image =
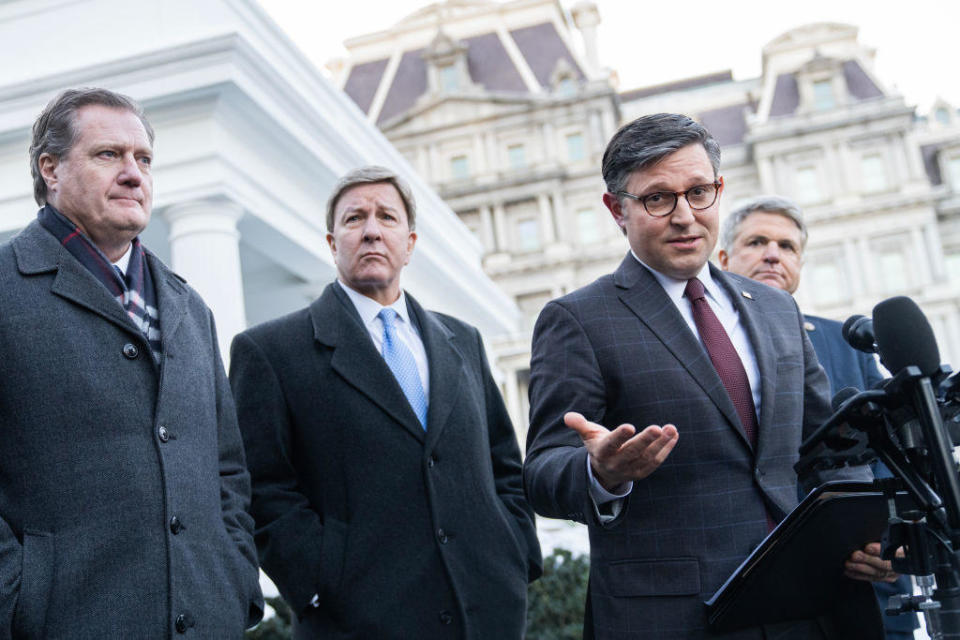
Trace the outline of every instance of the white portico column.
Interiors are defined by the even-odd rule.
[[[225,201],[195,201],[170,207],[163,212],[170,227],[169,238],[172,266],[202,297],[214,314],[221,353],[226,361],[232,337],[246,328],[244,300],[240,262],[237,223],[243,214],[243,208],[234,203]]]

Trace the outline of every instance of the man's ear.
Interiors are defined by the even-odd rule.
[[[39,171],[47,186],[48,190],[52,190],[57,185],[58,181],[56,170],[60,163],[59,158],[48,153],[42,153],[38,160]]]
[[[326,238],[329,247],[334,258],[336,257],[336,248],[335,241],[334,237],[332,233],[327,233]]]
[[[723,271],[728,271],[728,266],[729,256],[725,250],[721,249],[718,254],[718,259],[721,267]]]
[[[613,194],[608,192],[603,194],[603,204],[607,207],[618,226],[622,229],[625,229],[625,218],[619,198]]]

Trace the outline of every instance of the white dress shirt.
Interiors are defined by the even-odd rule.
[[[117,261],[112,263],[115,267],[119,268],[122,273],[126,274],[131,256],[132,244],[130,244],[125,252]]]
[[[427,357],[422,339],[410,319],[404,293],[402,288],[398,299],[387,307],[392,308],[397,314],[397,318],[394,324],[397,337],[411,352],[415,361],[425,396],[429,399],[429,370]],[[344,290],[353,304],[377,349],[382,355],[383,349],[383,321],[377,316],[384,307],[377,302],[337,280],[337,284]]]
[[[750,384],[758,421],[761,409],[761,383],[758,363],[755,352],[736,308],[727,291],[718,283],[713,280],[709,268],[709,263],[705,263],[696,276],[704,286],[708,303],[725,330],[742,362]],[[680,313],[695,336],[700,338],[693,315],[691,301],[684,296],[687,280],[679,280],[665,275],[649,267],[631,250],[631,255],[653,275]],[[606,522],[615,518],[622,507],[622,498],[629,494],[633,486],[633,482],[627,482],[615,488],[613,492],[606,490],[593,475],[588,455],[587,465],[590,485],[589,492],[596,506],[608,505],[607,513],[596,512],[601,522]],[[646,425],[633,425],[639,430],[645,429]]]

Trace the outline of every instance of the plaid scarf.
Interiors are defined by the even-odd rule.
[[[122,276],[121,272],[72,222],[48,204],[38,212],[38,222],[46,229],[86,268],[103,284],[123,308],[148,341],[156,362],[161,363],[162,344],[156,300],[156,293],[144,251],[138,237],[133,239],[126,277]]]

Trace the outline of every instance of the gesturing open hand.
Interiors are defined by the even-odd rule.
[[[625,482],[646,478],[663,463],[678,441],[678,432],[674,425],[668,424],[663,426],[651,425],[638,433],[633,425],[623,424],[612,430],[587,420],[582,414],[571,412],[564,415],[564,423],[580,436],[588,452],[595,477],[608,491]]]

